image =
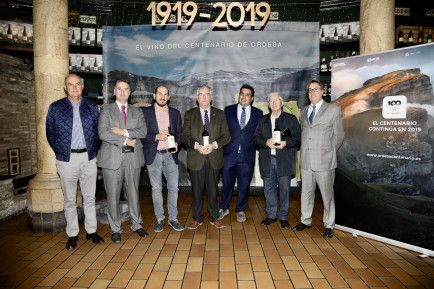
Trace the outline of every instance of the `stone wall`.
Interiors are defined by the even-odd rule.
[[[35,113],[34,80],[33,70],[20,58],[14,57],[6,54],[0,53],[0,149],[0,175],[8,175],[8,149],[15,148],[20,148],[21,170],[21,176],[26,176],[36,173],[36,136]]]

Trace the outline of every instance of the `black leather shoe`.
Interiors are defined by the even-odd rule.
[[[264,219],[261,223],[261,225],[269,225],[276,222],[277,220],[276,218],[272,219],[267,217],[267,218]]]
[[[332,238],[333,236],[333,230],[330,228],[325,228],[323,235],[325,237]]]
[[[280,225],[282,229],[289,229],[290,227],[290,225],[287,220],[279,220]]]
[[[71,250],[76,248],[77,246],[77,244],[78,236],[73,236],[75,237],[68,237],[68,239],[66,245],[66,249]]]
[[[147,231],[145,229],[141,228],[135,231],[134,232],[138,234],[140,237],[144,237],[149,235]]]
[[[121,241],[121,234],[119,233],[112,233],[112,234],[111,238],[114,243],[120,243]]]
[[[297,232],[302,231],[306,229],[311,228],[311,225],[307,225],[303,223],[300,222],[300,223],[293,227],[293,230]]]
[[[86,233],[86,239],[89,240],[91,239],[93,243],[98,244],[104,242],[104,239],[95,232],[96,233],[92,233],[90,234]]]

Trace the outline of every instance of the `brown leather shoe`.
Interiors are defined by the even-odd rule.
[[[203,222],[199,222],[195,220],[187,227],[187,228],[191,230],[195,230],[196,229],[203,224]]]
[[[225,227],[221,222],[219,219],[215,219],[214,221],[210,221],[210,224],[214,226],[218,229],[224,228]]]

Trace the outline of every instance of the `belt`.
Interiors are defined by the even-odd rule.
[[[157,152],[161,154],[168,153],[169,152],[168,149],[163,149],[165,150],[157,150]]]
[[[81,148],[83,149],[72,149],[70,150],[72,154],[73,153],[82,153],[87,152],[87,149],[85,148]]]

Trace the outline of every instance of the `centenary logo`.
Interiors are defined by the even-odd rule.
[[[397,95],[395,96],[387,96],[383,98],[382,116],[386,119],[399,119],[406,118],[407,104],[407,100],[406,96],[402,95]]]

